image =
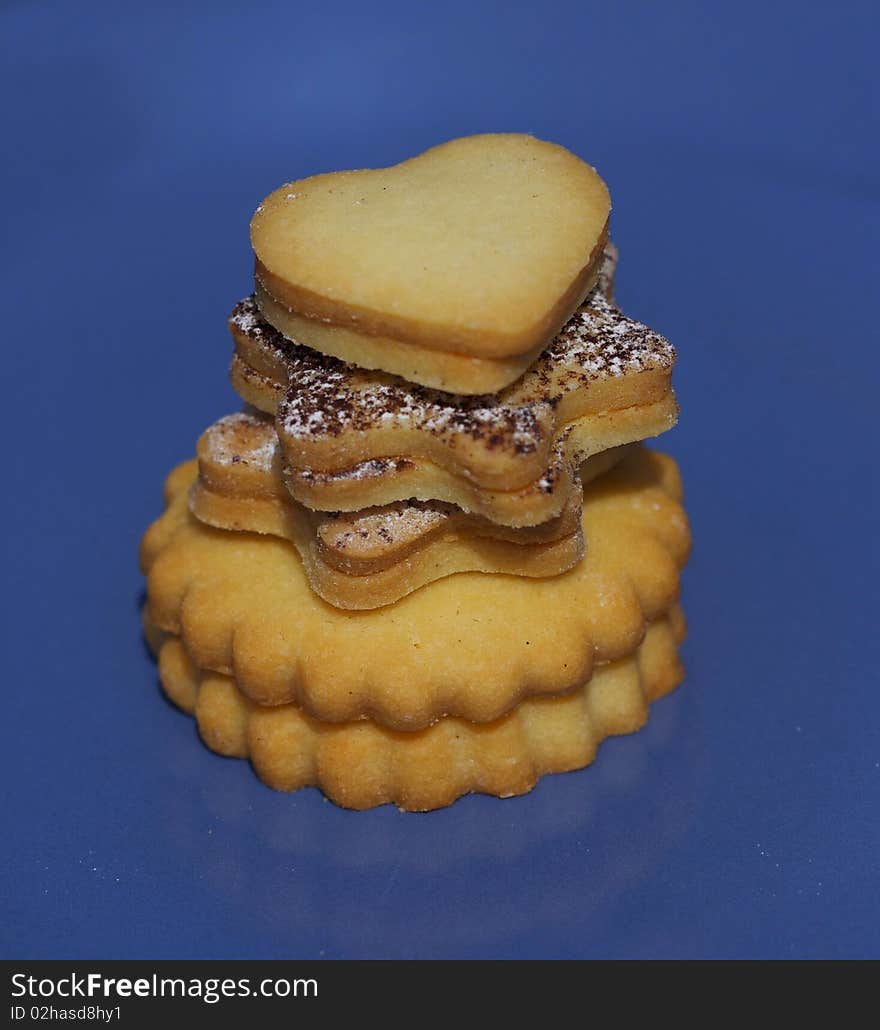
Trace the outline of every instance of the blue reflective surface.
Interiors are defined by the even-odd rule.
[[[0,885],[2,954],[15,957],[414,956],[839,956],[880,954],[880,696],[878,692],[876,442],[878,207],[876,96],[868,60],[877,25],[869,5],[845,4],[831,12],[804,4],[544,4],[525,12],[497,4],[398,5],[188,4],[185,13],[127,7],[16,2],[0,9],[0,78],[4,103],[4,436],[5,819],[9,834]],[[608,742],[588,771],[547,779],[520,801],[472,797],[431,816],[341,812],[313,790],[283,796],[261,786],[245,763],[217,758],[198,744],[192,722],[163,701],[138,628],[137,539],[160,508],[162,477],[208,423],[237,404],[227,381],[226,311],[249,287],[248,219],[258,199],[283,181],[316,171],[392,163],[446,137],[501,128],[528,131],[566,144],[598,166],[614,195],[613,235],[622,250],[618,295],[626,310],[663,330],[677,346],[681,424],[662,444],[681,461],[696,545],[684,582],[687,680],[638,735]]]

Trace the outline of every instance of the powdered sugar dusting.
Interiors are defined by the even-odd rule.
[[[326,485],[342,481],[361,481],[373,479],[380,479],[389,474],[403,471],[413,468],[414,464],[411,460],[404,458],[376,458],[362,462],[348,469],[332,472],[328,472],[306,468],[297,468],[296,475],[305,482],[316,485]]]
[[[321,513],[318,520],[317,531],[328,546],[343,549],[356,540],[360,548],[367,546],[376,551],[416,541],[448,520],[453,508],[442,502],[398,502],[393,504],[356,513]],[[229,469],[234,466],[247,467],[272,476],[278,475],[279,443],[272,418],[252,412],[238,412],[219,419],[206,430],[200,444],[199,462]],[[389,468],[407,464],[404,459],[368,462],[362,467],[336,474],[336,478],[367,478]]]
[[[450,518],[450,508],[441,504],[434,505],[418,502],[400,502],[351,515],[338,514],[323,520],[319,531],[323,544],[336,550],[374,551],[412,543],[442,526]]]
[[[567,375],[574,381],[568,385],[569,389],[582,384],[585,377],[592,379],[636,373],[649,368],[673,366],[675,356],[674,349],[660,334],[623,314],[612,301],[613,279],[617,256],[616,248],[611,252],[607,251],[596,287],[585,302],[552,341],[539,361],[570,369]]]
[[[205,458],[218,465],[227,466],[242,464],[264,471],[272,470],[279,451],[279,443],[273,426],[269,423],[270,432],[266,432],[266,420],[258,415],[242,412],[222,417],[207,430],[203,437]]]

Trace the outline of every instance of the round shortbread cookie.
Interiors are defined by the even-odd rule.
[[[186,498],[193,471],[173,473],[169,482],[170,508],[144,535],[141,564],[147,574],[148,618],[158,629],[179,635],[199,668],[234,676],[242,692],[264,706],[295,702],[321,721],[345,721],[365,716],[402,731],[421,728],[447,714],[479,722],[496,719],[527,695],[565,693],[589,679],[594,663],[630,655],[640,642],[647,622],[666,611],[676,598],[690,540],[677,469],[672,459],[639,447],[619,465],[585,489],[582,525],[588,544],[586,558],[566,574],[547,580],[469,573],[443,578],[389,607],[367,612],[346,612],[327,605],[312,592],[295,549],[284,540],[207,528],[190,515]]]
[[[649,704],[677,687],[684,673],[676,650],[684,635],[685,623],[678,605],[652,623],[634,655],[595,667],[591,679],[566,696],[526,699],[502,718],[481,726],[454,718],[443,718],[430,727],[409,734],[388,729],[367,720],[337,724],[320,723],[292,704],[268,708],[257,705],[242,694],[233,678],[199,670],[177,637],[163,634],[146,623],[147,637],[158,656],[160,679],[166,695],[183,710],[195,716],[202,739],[210,749],[224,756],[249,758],[259,778],[275,790],[292,791],[312,784],[342,807],[364,809],[391,802],[406,810],[421,811],[444,807],[465,793],[478,792],[507,797],[528,792],[544,774],[574,770],[589,765],[605,737],[639,730],[647,718]]]

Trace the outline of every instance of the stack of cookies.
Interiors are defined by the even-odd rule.
[[[197,458],[174,469],[166,482],[166,511],[144,536],[141,561],[148,578],[145,624],[167,696],[196,717],[205,744],[220,754],[249,757],[261,780],[284,791],[315,784],[340,805],[361,809],[389,802],[415,811],[440,807],[471,790],[502,796],[525,793],[543,774],[585,767],[606,735],[635,731],[646,719],[648,703],[677,686],[682,674],[677,652],[685,627],[676,597],[690,539],[676,463],[639,443],[672,427],[678,413],[670,382],[675,353],[665,338],[624,315],[612,300],[617,253],[608,239],[609,195],[595,171],[564,148],[514,133],[456,139],[392,168],[320,175],[285,185],[259,204],[250,229],[256,260],[254,293],[234,306],[229,323],[235,347],[230,376],[246,407],[210,425],[197,443]]]

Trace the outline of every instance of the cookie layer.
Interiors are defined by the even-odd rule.
[[[240,413],[222,418],[202,434],[197,449],[199,474],[190,491],[190,509],[199,520],[217,528],[270,534],[288,539],[296,546],[312,589],[327,602],[344,609],[365,610],[388,605],[430,582],[458,572],[476,571],[537,577],[558,575],[574,565],[584,553],[579,504],[574,502],[556,519],[535,527],[511,530],[447,505],[403,502],[352,514],[313,512],[292,499],[284,486],[277,438],[272,421],[264,416]]]
[[[480,725],[448,717],[418,732],[401,733],[365,720],[332,725],[315,720],[293,704],[267,708],[255,704],[242,694],[233,678],[199,670],[180,641],[148,626],[147,634],[157,652],[162,686],[169,699],[196,718],[201,737],[210,749],[223,755],[250,759],[259,778],[271,787],[288,792],[312,784],[342,807],[364,809],[391,802],[404,809],[422,811],[444,807],[465,793],[478,792],[504,797],[525,793],[545,774],[579,769],[591,763],[600,744],[607,736],[632,732],[645,724],[649,704],[678,686],[684,673],[675,647],[684,637],[684,619],[678,606],[651,624],[634,655],[595,667],[591,679],[563,697],[526,699],[501,719]]]
[[[231,371],[232,383],[246,402],[275,415],[292,495],[307,506],[327,510],[354,510],[408,497],[445,500],[499,522],[520,526],[548,520],[564,506],[573,470],[588,457],[607,449],[659,434],[675,423],[677,408],[670,384],[675,352],[664,338],[622,314],[609,299],[617,252],[608,247],[599,285],[538,361],[517,383],[494,397],[461,397],[417,387],[392,377],[359,369],[292,343],[263,321],[252,299],[237,304],[229,321],[236,348]]]
[[[525,354],[514,357],[494,359],[447,353],[399,341],[386,336],[371,336],[350,328],[328,324],[302,316],[279,303],[256,281],[253,298],[255,305],[266,322],[288,338],[322,353],[361,368],[387,372],[410,382],[454,394],[469,395],[496,393],[517,380],[539,356],[544,348],[543,342]]]
[[[188,511],[186,472],[173,473],[171,506],[143,537],[141,562],[147,574],[148,617],[162,631],[179,634],[198,667],[235,677],[244,694],[266,706],[294,701],[322,721],[346,721],[366,716],[397,729],[418,729],[447,714],[479,722],[496,719],[527,695],[564,693],[587,681],[595,663],[631,654],[640,641],[646,624],[667,610],[678,595],[678,575],[690,547],[676,464],[669,458],[638,447],[615,468],[585,488],[582,527],[589,544],[585,558],[566,574],[548,579],[466,573],[436,581],[389,607],[367,612],[341,611],[322,602],[310,588],[297,553],[285,540],[211,529],[198,522]]]
[[[323,174],[285,184],[260,203],[250,226],[258,282],[280,304],[307,317],[440,352],[483,358],[504,358],[531,353],[557,331],[584,297],[605,239],[610,203],[607,187],[592,168],[563,148],[522,134],[491,134],[454,139],[390,168]]]

